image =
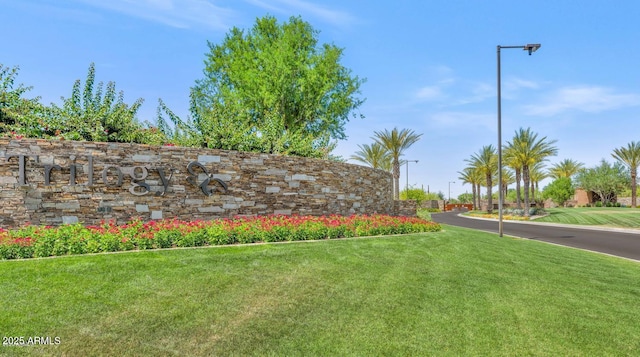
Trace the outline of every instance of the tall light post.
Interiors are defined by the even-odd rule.
[[[528,44],[523,46],[504,46],[498,45],[497,48],[497,114],[498,136],[498,180],[501,189],[502,184],[502,148],[501,125],[501,49],[506,48],[504,49],[519,48],[525,50],[530,55],[541,47],[541,44]],[[499,215],[499,236],[503,237],[503,203],[504,197],[503,190],[499,189],[499,201],[498,205]]]
[[[409,174],[408,167],[409,166],[408,163],[411,162],[418,163],[418,160],[405,160],[406,168],[406,188],[405,188],[408,194],[408,187],[409,177],[408,172]]]

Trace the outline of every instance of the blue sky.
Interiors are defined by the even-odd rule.
[[[367,82],[360,88],[367,102],[359,109],[366,119],[352,119],[345,129],[349,140],[341,141],[335,153],[347,158],[357,150],[357,144],[371,144],[374,131],[404,127],[423,134],[422,139],[407,151],[405,159],[420,161],[409,165],[409,184],[444,192],[453,196],[472,190],[457,179],[467,159],[484,145],[497,144],[496,75],[496,46],[542,43],[542,48],[531,56],[518,49],[502,50],[502,106],[503,140],[509,140],[517,129],[530,127],[541,136],[557,140],[559,154],[550,164],[569,157],[594,167],[602,157],[610,161],[612,149],[640,139],[640,48],[637,43],[640,36],[640,2],[620,0],[612,3],[599,0],[475,1],[441,0],[426,1],[210,0],[0,0],[0,31],[3,35],[0,62],[7,66],[20,66],[18,81],[34,87],[29,95],[41,97],[43,103],[60,103],[60,96],[69,97],[74,80],[85,78],[89,64],[95,61],[97,81],[115,81],[118,90],[123,90],[128,104],[141,97],[146,101],[139,113],[139,120],[154,120],[158,97],[163,99],[179,116],[188,116],[188,93],[195,80],[201,78],[208,41],[219,44],[230,27],[251,28],[256,18],[269,14],[283,20],[299,15],[320,32],[320,42],[331,42],[345,49],[342,63]],[[406,167],[402,167],[401,183],[404,188]]]

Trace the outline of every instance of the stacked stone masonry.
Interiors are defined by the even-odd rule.
[[[43,225],[55,225],[79,222],[86,224],[97,224],[104,220],[114,220],[120,224],[138,218],[144,220],[176,218],[186,220],[211,219],[243,215],[250,216],[276,214],[320,215],[337,214],[342,215],[378,213],[396,215],[415,215],[415,202],[394,202],[392,195],[392,177],[390,173],[357,165],[305,158],[233,151],[146,145],[45,140],[13,140],[0,137],[0,227],[14,227],[26,224]]]

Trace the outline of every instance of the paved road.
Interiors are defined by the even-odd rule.
[[[530,222],[505,222],[503,224],[503,231],[504,235],[537,240],[593,251],[599,252],[640,261],[640,230],[622,230],[612,229],[608,230],[560,225]],[[458,216],[459,212],[447,212],[443,213],[432,213],[432,219],[437,222],[445,224],[498,233],[498,222],[494,220],[486,220],[463,217]]]

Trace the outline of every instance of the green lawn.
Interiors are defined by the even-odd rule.
[[[4,336],[41,336],[60,337],[59,346],[0,347],[0,355],[139,356],[209,356],[213,355],[306,356],[462,356],[514,356],[531,355],[560,356],[604,356],[637,355],[640,350],[640,264],[603,255],[526,240],[502,238],[492,234],[445,226],[444,232],[412,235],[329,241],[138,252],[0,262],[1,310],[0,328]]]
[[[565,208],[545,209],[550,215],[535,220],[538,222],[548,222],[568,224],[589,225],[595,225],[611,227],[640,228],[640,209],[626,208]]]

